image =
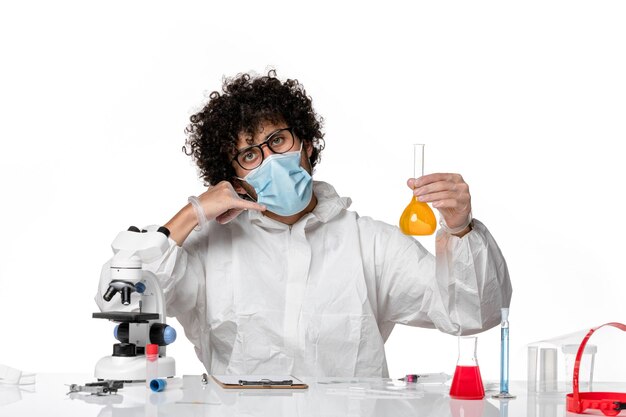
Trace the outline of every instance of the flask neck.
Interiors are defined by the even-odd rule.
[[[478,366],[476,354],[477,346],[477,337],[459,337],[458,339],[459,353],[457,363],[458,366]]]

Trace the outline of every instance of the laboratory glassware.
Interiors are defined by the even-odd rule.
[[[402,232],[408,235],[418,235],[422,236],[434,234],[436,228],[436,219],[432,210],[427,203],[419,201],[418,196],[412,195],[411,200],[403,212],[400,218],[399,225]],[[413,144],[413,149],[414,167],[413,178],[418,178],[424,175],[424,144]]]
[[[554,393],[559,392],[572,392],[572,377],[575,359],[580,343],[587,333],[589,328],[531,343],[527,345],[528,353],[527,359],[528,371],[527,377],[528,385],[528,392]],[[592,391],[591,387],[594,377],[595,358],[599,349],[596,344],[588,343],[585,347],[579,369],[579,385],[581,389]],[[611,332],[602,332],[595,338],[605,343],[611,341]],[[616,353],[623,347],[615,345],[605,349],[606,354],[612,348]],[[622,374],[624,369],[620,369]]]
[[[494,398],[501,399],[512,399],[516,397],[509,393],[509,323],[508,319],[509,313],[509,308],[501,308],[501,339],[500,372],[500,392],[492,397]]]
[[[476,356],[477,342],[477,337],[470,336],[468,337],[458,337],[458,342],[459,354],[455,371],[450,390],[450,397],[455,399],[472,400],[483,399],[485,393],[479,367]]]
[[[158,369],[158,352],[159,346],[156,344],[147,344],[145,348],[146,366],[146,386],[149,390],[151,387],[151,382],[159,376]]]
[[[586,344],[580,363],[579,370],[579,387],[587,390],[592,391],[595,356],[597,352],[597,345]],[[566,344],[560,347],[564,357],[566,381],[566,388],[571,389],[572,387],[572,381],[568,377],[573,374],[573,370],[575,365],[575,360],[579,347],[577,344]]]

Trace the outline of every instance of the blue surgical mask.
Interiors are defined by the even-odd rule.
[[[312,197],[312,179],[308,172],[300,166],[301,150],[282,154],[273,154],[266,158],[261,165],[253,170],[242,179],[255,188],[257,196],[257,202],[266,206],[268,210],[282,216],[290,216],[298,213],[307,207]]]

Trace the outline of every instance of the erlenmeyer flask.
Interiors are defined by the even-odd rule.
[[[403,212],[399,221],[399,225],[402,232],[408,235],[430,235],[434,233],[436,229],[436,218],[432,210],[427,203],[419,201],[416,196],[412,196],[411,200]],[[424,159],[424,144],[413,144],[414,160],[414,167],[413,178],[417,178],[424,175],[423,165]]]
[[[484,389],[480,372],[476,357],[477,337],[458,337],[459,354],[456,368],[450,390],[450,398],[469,400],[484,398]]]

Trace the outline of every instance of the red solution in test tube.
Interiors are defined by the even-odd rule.
[[[478,366],[460,366],[459,364],[456,368],[451,386],[450,393],[450,398],[471,400],[474,399],[480,399],[484,398],[484,389],[481,376],[480,371]]]

